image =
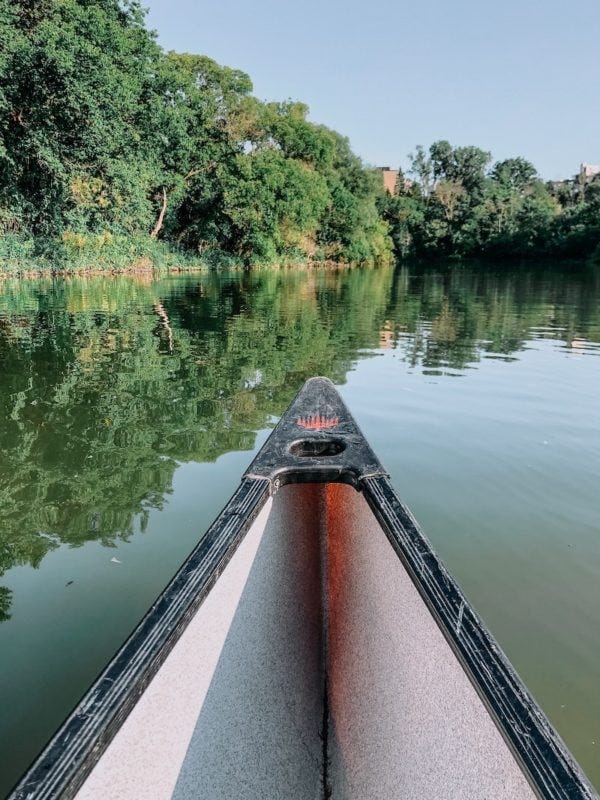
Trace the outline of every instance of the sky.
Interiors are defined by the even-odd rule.
[[[264,100],[301,100],[310,107],[310,118],[348,136],[355,152],[371,165],[408,168],[408,155],[418,143],[427,147],[435,140],[446,139],[456,146],[474,144],[492,152],[495,160],[521,155],[531,161],[544,179],[566,178],[577,172],[581,161],[600,164],[600,0],[307,0],[291,3],[284,0],[212,0],[146,0],[149,26],[157,31],[160,44],[167,49],[205,54],[218,62],[247,72],[253,80],[254,94]]]

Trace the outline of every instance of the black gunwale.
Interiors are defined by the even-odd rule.
[[[598,796],[574,758],[522,681],[497,642],[476,613],[436,553],[409,510],[399,499],[389,479],[384,476],[366,477],[362,482],[362,490],[369,505],[416,587],[517,760],[534,791],[545,800],[590,800]]]
[[[269,480],[243,479],[232,497],[190,555],[127,640],[64,722],[9,796],[10,800],[69,800],[73,798],[155,674],[166,658],[229,561],[271,493]]]
[[[314,377],[304,385],[243,477],[234,494],[167,587],[16,786],[8,800],[70,800],[75,795],[226,566],[267,499],[284,483],[347,483],[362,492],[385,533],[521,767],[536,794],[544,800],[591,800],[598,797],[580,768],[503,653],[437,555],[408,508],[400,501],[387,475],[330,381]],[[306,439],[340,439],[346,446],[341,453],[322,457],[293,457],[288,444],[303,439],[298,430],[318,414],[329,423],[306,434]]]

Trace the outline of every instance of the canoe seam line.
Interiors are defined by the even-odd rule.
[[[327,546],[327,490],[326,485],[322,485],[318,487],[319,493],[319,536],[321,592],[321,652],[323,683],[323,702],[321,735],[322,745],[322,764],[321,768],[322,800],[329,800],[332,795],[332,789],[329,778],[329,732],[330,726],[328,664],[329,658],[329,633],[328,584],[329,578],[328,569]]]

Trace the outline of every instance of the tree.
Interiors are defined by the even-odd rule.
[[[436,177],[433,164],[431,158],[428,158],[423,147],[419,144],[415,150],[415,154],[409,154],[410,168],[410,173],[415,176],[420,186],[424,197],[428,197],[431,191]]]
[[[448,140],[441,140],[433,143],[430,147],[430,158],[434,180],[437,182],[442,179],[452,180],[455,179],[454,160],[454,151]]]
[[[329,194],[325,179],[309,166],[291,158],[286,158],[281,151],[264,149],[250,156],[242,154],[236,159],[235,169],[223,174],[224,203],[223,212],[231,224],[230,248],[248,261],[274,260],[280,254],[307,251],[314,247],[318,223],[329,201]]]
[[[460,202],[466,195],[466,191],[462,183],[458,181],[446,180],[442,180],[437,185],[435,191],[435,197],[443,208],[445,216],[448,222],[452,222],[456,219],[460,206]]]
[[[538,179],[537,172],[533,164],[521,157],[516,157],[497,162],[494,166],[490,174],[491,179],[504,188],[517,192],[522,191],[533,181]]]
[[[147,98],[154,76],[153,66],[159,55],[159,48],[144,27],[144,18],[138,2],[56,0],[45,0],[41,3],[19,2],[10,22],[17,41],[9,55],[0,90],[9,109],[9,122],[3,135],[7,154],[0,172],[0,203],[13,207],[28,220],[34,233],[56,233],[67,227],[99,229],[104,227],[128,232],[149,225],[153,216],[151,195],[156,153],[152,137],[142,135],[148,110]]]

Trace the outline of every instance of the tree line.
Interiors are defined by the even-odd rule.
[[[17,270],[24,262],[60,266],[129,266],[144,262],[182,264],[188,259],[219,264],[309,260],[378,263],[397,257],[547,257],[599,259],[600,179],[581,176],[565,183],[543,183],[530,163],[519,157],[491,165],[491,154],[476,147],[454,147],[442,140],[411,155],[410,178],[400,174],[396,196],[384,193],[379,171],[365,167],[342,135],[308,120],[308,107],[300,102],[262,102],[253,95],[251,79],[244,73],[216,63],[207,56],[163,51],[147,26],[139,0],[0,0],[0,268]]]
[[[353,153],[346,138],[307,119],[308,108],[300,102],[264,103],[253,96],[251,79],[241,71],[219,65],[206,56],[163,51],[147,27],[139,0],[0,0],[0,243],[38,256],[47,242],[53,252],[110,251],[133,241],[148,244],[160,240],[209,260],[224,252],[244,262],[270,261],[287,257],[369,262],[389,258],[392,249],[386,226],[376,208],[379,180]]]
[[[381,196],[378,208],[390,227],[396,253],[401,256],[442,257],[448,256],[504,260],[508,258],[590,260],[600,263],[600,175],[588,176],[584,170],[570,180],[546,182],[540,178],[533,164],[521,157],[510,158],[491,165],[491,154],[475,146],[454,147],[447,141],[441,140],[432,144],[427,151],[420,145],[411,156],[408,176],[399,170],[395,196]]]

